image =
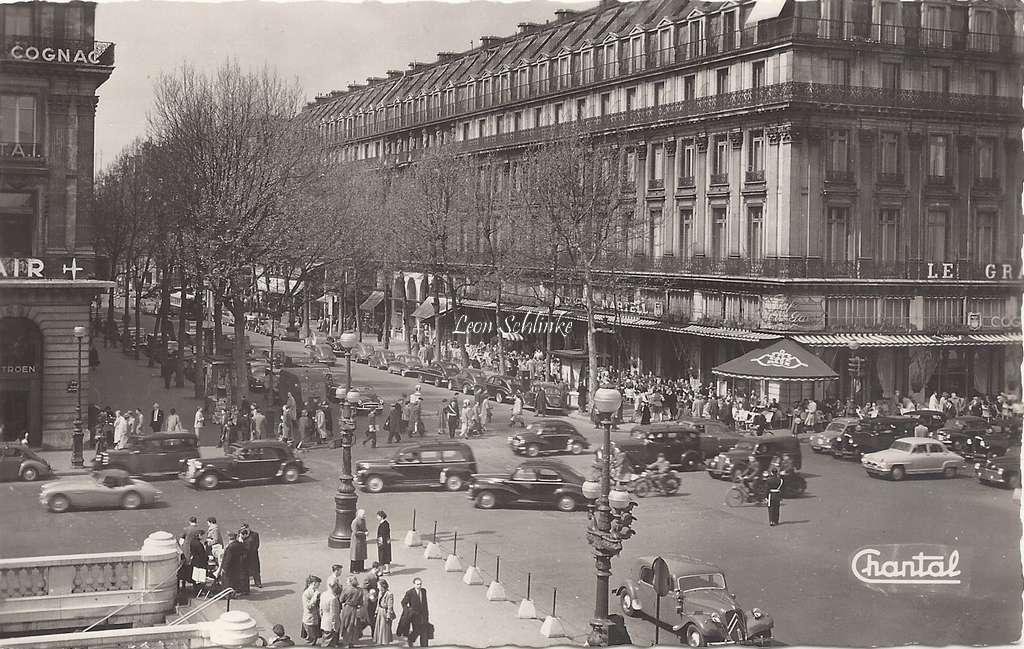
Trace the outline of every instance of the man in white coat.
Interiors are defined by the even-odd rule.
[[[123,449],[127,443],[128,435],[128,423],[120,410],[117,410],[115,414],[114,431],[114,437],[115,447],[119,449]]]

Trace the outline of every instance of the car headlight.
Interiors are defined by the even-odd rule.
[[[718,624],[722,624],[722,621],[718,613],[714,612],[712,613],[711,613],[709,617],[712,622],[714,622]]]
[[[761,609],[757,608],[753,608],[751,612],[754,619],[761,619],[764,615],[763,611]]]
[[[974,469],[975,471],[979,471],[981,468],[981,463],[975,463],[974,465]]]
[[[1005,471],[1005,469],[1001,467],[997,469],[997,474],[999,475],[1003,475]]]

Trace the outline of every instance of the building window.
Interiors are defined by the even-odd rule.
[[[899,63],[882,62],[882,87],[887,90],[898,90],[902,89],[902,71]]]
[[[683,80],[683,101],[693,101],[696,97],[696,75],[686,75]]]
[[[520,131],[522,128],[523,115],[522,111],[520,111],[513,114],[513,131],[516,132]]]
[[[949,235],[949,212],[944,209],[930,209],[927,214],[924,258],[938,262],[950,260],[951,237]]]
[[[997,79],[997,75],[996,71],[990,70],[977,70],[978,88],[978,94],[984,96],[993,97],[998,95]]]
[[[625,111],[629,112],[633,110],[637,107],[636,104],[637,90],[634,86],[634,88],[627,88],[625,92]]]
[[[603,93],[600,97],[600,117],[604,117],[609,115],[610,111],[611,103],[611,93]]]
[[[636,152],[631,150],[626,153],[625,162],[625,177],[627,184],[634,185],[636,181]]]
[[[929,90],[936,93],[947,94],[950,92],[950,68],[943,66],[931,66],[929,70]]]
[[[844,175],[849,172],[849,159],[850,155],[849,146],[849,132],[844,129],[829,129],[829,148],[828,171],[834,174]]]
[[[756,89],[765,86],[765,61],[756,61],[752,63],[752,82],[751,87]]]
[[[726,259],[727,253],[726,245],[727,239],[726,229],[727,225],[727,210],[723,207],[712,207],[711,258],[718,260]]]
[[[964,305],[964,298],[924,298],[924,326],[931,329],[942,328],[960,328],[965,324]]]
[[[576,100],[576,121],[583,121],[586,117],[586,99],[581,98]]]
[[[606,78],[610,78],[616,76],[616,67],[617,59],[615,51],[615,43],[610,43],[604,46],[605,74]]]
[[[877,247],[876,254],[876,260],[883,263],[895,263],[899,258],[899,234],[900,208],[882,208],[879,212],[879,228],[876,240]]]
[[[897,43],[897,35],[899,32],[900,20],[899,5],[895,2],[883,2],[880,7],[881,21],[881,27],[880,38],[882,43],[891,45]]]
[[[946,6],[925,6],[925,38],[927,46],[936,47],[944,47],[945,43],[946,17]]]
[[[679,256],[683,258],[688,258],[692,257],[694,249],[693,230],[693,208],[686,207],[680,209],[679,216]]]
[[[31,6],[27,5],[10,5],[5,7],[3,12],[4,24],[4,34],[9,37],[26,37],[32,35],[32,21]]]
[[[35,212],[33,208],[33,195],[29,193],[0,193],[0,255],[8,255],[18,257],[27,257],[33,255],[33,242],[35,227]]]
[[[989,210],[980,210],[976,213],[974,233],[974,261],[978,263],[988,263],[997,259],[997,212]]]
[[[653,258],[658,247],[660,237],[659,236],[662,216],[662,212],[661,208],[652,208],[649,213],[647,226],[645,251],[648,256]]]
[[[724,181],[720,179],[718,182],[727,182],[728,169],[729,143],[727,136],[724,135],[716,137],[712,168],[712,174],[716,176],[724,177]]]
[[[931,135],[929,138],[929,167],[928,176],[935,178],[945,178],[949,173],[950,168],[949,159],[949,136],[945,135]]]
[[[503,133],[504,117],[498,114],[495,118],[495,135],[502,135]]]
[[[724,94],[729,92],[729,68],[721,68],[716,71],[716,94]]]
[[[829,82],[834,85],[848,86],[850,82],[850,74],[849,61],[842,58],[829,58]]]
[[[543,108],[538,107],[534,109],[534,127],[541,127],[543,124]]]
[[[553,124],[562,124],[563,103],[556,103],[553,108]]]
[[[898,176],[901,172],[900,141],[900,134],[896,132],[883,131],[880,135],[880,173],[884,176]]]
[[[664,188],[664,172],[665,152],[663,144],[659,143],[652,145],[651,149],[649,174],[650,184],[652,188]]]
[[[467,142],[470,138],[470,124],[467,122],[462,125],[462,140]]]
[[[670,64],[673,60],[672,39],[672,32],[671,28],[665,28],[658,31],[657,54],[658,65],[662,66]]]
[[[995,158],[996,152],[996,142],[995,138],[983,137],[978,140],[978,148],[977,159],[978,163],[977,174],[977,178],[989,180],[995,178],[995,172],[996,162]]]
[[[763,224],[763,206],[749,206],[748,211],[747,250],[749,258],[754,261],[759,261],[763,259],[764,248],[763,235],[764,231]]]
[[[66,38],[70,40],[86,40],[85,35],[85,31],[84,8],[80,6],[67,6],[65,9],[65,30]]]
[[[36,105],[35,98],[30,95],[0,95],[0,143],[10,144],[15,143],[24,145],[37,143],[36,114]]]
[[[748,150],[748,172],[759,176],[756,180],[760,181],[764,180],[765,159],[764,154],[764,132],[761,130],[750,131]]]
[[[694,186],[694,171],[695,149],[693,140],[686,140],[681,144],[679,155],[680,162],[679,173],[679,186]]]
[[[826,261],[830,263],[841,263],[849,261],[849,243],[850,237],[849,208],[844,206],[831,206],[828,208]]]
[[[688,58],[695,58],[702,55],[703,51],[703,26],[701,20],[694,20],[689,23],[689,39]]]
[[[655,82],[653,89],[653,105],[656,107],[664,105],[666,102],[666,87],[664,82]]]
[[[975,50],[994,52],[995,40],[994,36],[996,31],[993,27],[993,16],[991,12],[975,9],[973,13],[973,19],[974,23],[972,31],[971,42],[971,48]]]

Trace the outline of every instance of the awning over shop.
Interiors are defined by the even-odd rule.
[[[304,283],[298,280],[292,279],[288,280],[278,277],[259,277],[257,280],[257,289],[260,291],[283,295],[287,293],[292,295],[296,295],[304,289]]]
[[[760,342],[781,339],[780,335],[763,333],[742,329],[694,325],[688,325],[678,330],[682,333],[694,335],[726,339],[753,342]]]
[[[820,359],[793,340],[782,339],[764,348],[758,349],[716,367],[712,371],[717,375],[734,378],[757,380],[790,381],[807,381],[834,380],[839,376]]]
[[[517,332],[513,332],[501,331],[500,333],[502,339],[512,341],[523,341],[524,339],[523,335]]]
[[[973,334],[968,337],[978,344],[1011,344],[1020,345],[1024,340],[1022,333],[1015,333],[987,334]]]
[[[423,302],[412,314],[414,318],[421,320],[428,319],[436,315],[434,307],[434,298],[430,297]],[[449,310],[449,301],[447,297],[439,297],[440,312],[443,313]]]
[[[480,309],[493,310],[497,307],[496,303],[492,301],[479,300],[473,299],[461,299],[458,305],[461,309],[463,307]],[[502,310],[512,310],[509,308],[505,308]]]
[[[852,343],[866,347],[948,346],[1016,344],[1022,343],[1022,335],[1018,333],[1002,333],[998,334],[942,335],[906,334],[883,335],[879,334],[832,334],[796,335],[792,338],[800,343],[814,347],[846,347]]]
[[[785,4],[786,0],[756,0],[756,3],[748,16],[744,26],[747,27],[755,26],[758,22],[779,17]]]
[[[315,300],[320,303],[328,303],[332,300],[341,297],[335,293],[326,293]]]
[[[603,315],[595,315],[595,324],[602,326],[623,326],[646,329],[657,330],[671,331],[672,327],[670,324],[657,320],[637,315],[629,314],[625,315],[621,314],[617,317],[601,314]],[[586,313],[584,312],[574,316],[581,321],[586,321]]]
[[[373,291],[367,299],[360,305],[359,309],[365,311],[373,311],[384,299],[384,295],[383,291]]]

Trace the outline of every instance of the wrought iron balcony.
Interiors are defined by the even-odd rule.
[[[728,173],[711,173],[710,176],[710,185],[728,185],[729,181],[729,177]]]
[[[832,183],[841,183],[850,184],[854,182],[854,173],[851,171],[827,170],[825,180]]]
[[[947,174],[941,175],[935,175],[929,174],[926,178],[926,185],[938,187],[951,187],[953,183],[953,177]]]
[[[878,181],[880,184],[895,185],[903,185],[905,181],[902,173],[880,173],[878,175]]]
[[[648,179],[648,189],[653,190],[664,190],[665,186],[663,179]]]
[[[695,187],[695,181],[694,176],[691,175],[687,176],[682,176],[678,177],[677,186],[686,188]]]
[[[745,183],[765,183],[765,172],[762,168],[761,170],[747,170],[745,173]]]

